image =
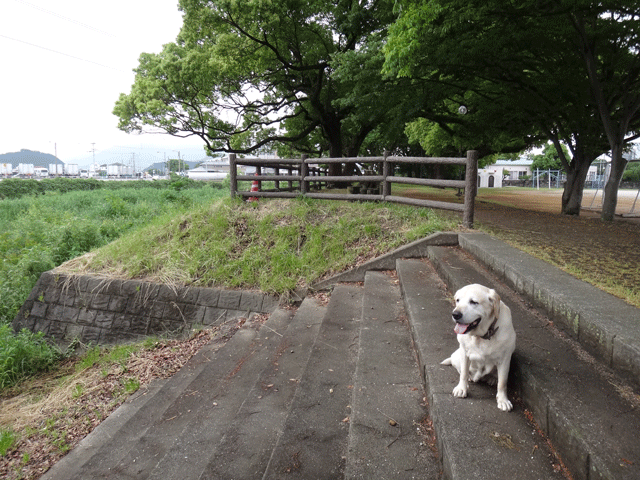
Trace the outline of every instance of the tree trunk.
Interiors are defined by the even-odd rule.
[[[618,190],[627,161],[622,156],[622,147],[619,143],[612,148],[612,154],[611,167],[609,177],[605,185],[601,219],[604,221],[610,222],[614,220],[617,203]]]
[[[594,158],[584,158],[584,156],[576,153],[567,172],[567,180],[563,192],[561,204],[561,213],[567,215],[572,215],[579,216],[583,197],[584,185],[590,165]]]

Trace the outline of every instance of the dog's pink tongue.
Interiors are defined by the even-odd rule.
[[[463,324],[457,323],[456,322],[454,330],[456,334],[464,334],[466,331],[468,326]]]

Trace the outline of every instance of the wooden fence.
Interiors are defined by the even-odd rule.
[[[463,225],[468,228],[472,228],[474,219],[474,204],[477,187],[477,173],[478,155],[477,151],[468,151],[466,157],[402,157],[398,156],[331,158],[309,158],[305,156],[295,159],[273,159],[237,158],[235,154],[230,154],[230,182],[231,196],[291,198],[302,196],[311,198],[353,201],[384,201],[425,207],[458,211],[463,212]],[[464,189],[464,204],[448,202],[418,199],[391,195],[391,187],[393,183]],[[431,164],[462,165],[466,167],[464,180],[447,180],[394,176],[396,164]],[[328,169],[317,166],[333,164],[355,163],[368,165],[363,175],[351,175],[331,176],[327,174]],[[263,191],[238,190],[238,182],[255,182],[275,182],[275,189]],[[350,188],[350,193],[324,193],[317,190],[335,183],[359,184]],[[256,175],[239,175],[237,166],[256,166]]]

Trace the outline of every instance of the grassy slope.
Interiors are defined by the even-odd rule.
[[[282,293],[310,283],[322,277],[351,267],[364,259],[373,258],[401,245],[439,230],[457,229],[456,221],[427,209],[387,204],[297,200],[263,200],[259,202],[238,202],[227,199],[193,209],[168,221],[157,222],[122,238],[92,253],[68,262],[60,267],[64,272],[104,274],[122,278],[137,278],[172,284],[256,288],[269,293]]]

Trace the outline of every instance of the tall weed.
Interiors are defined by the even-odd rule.
[[[41,332],[33,333],[25,329],[15,335],[9,324],[0,324],[0,390],[12,386],[23,378],[48,369],[55,365],[62,355],[60,349],[48,343]]]
[[[50,179],[49,184],[55,186],[42,195],[26,195],[39,187],[31,181],[19,179],[12,179],[7,187],[6,180],[0,181],[0,198],[4,198],[0,203],[0,323],[11,322],[42,272],[49,270],[70,259],[111,242],[125,233],[140,227],[169,212],[179,212],[191,205],[211,202],[215,199],[228,195],[228,191],[212,188],[203,182],[183,181],[174,189],[171,182],[126,182],[74,181],[66,179]],[[21,193],[18,199],[8,199],[6,192]],[[177,198],[167,198],[167,192]]]

